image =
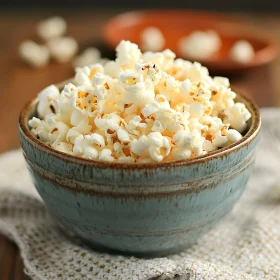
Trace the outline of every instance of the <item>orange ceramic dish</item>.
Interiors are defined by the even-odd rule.
[[[277,56],[277,49],[274,42],[255,32],[247,28],[241,23],[237,23],[225,16],[213,13],[172,10],[149,10],[138,12],[130,12],[119,15],[109,20],[105,26],[104,31],[104,39],[110,47],[115,48],[121,40],[129,40],[140,45],[140,37],[142,32],[145,28],[153,26],[159,28],[165,37],[165,48],[168,48],[175,52],[178,57],[193,61],[192,57],[182,57],[179,51],[178,45],[179,41],[182,37],[186,36],[194,31],[200,31],[215,30],[220,36],[222,43],[221,49],[211,57],[204,60],[198,61],[210,69],[210,71],[221,72],[236,72],[260,66],[270,62]],[[246,40],[252,45],[255,51],[255,56],[253,60],[247,63],[241,64],[232,60],[229,55],[230,48],[239,40]]]

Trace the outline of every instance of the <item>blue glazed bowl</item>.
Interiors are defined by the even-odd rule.
[[[259,133],[261,124],[259,111],[255,103],[246,97],[238,95],[237,99],[245,104],[252,115],[248,132],[239,142],[222,149],[194,159],[167,163],[147,164],[131,164],[107,163],[75,157],[55,150],[40,142],[31,132],[28,126],[28,120],[36,114],[37,99],[30,102],[22,111],[19,121],[19,132],[24,156],[29,166],[36,188],[50,211],[60,223],[96,249],[108,252],[120,252],[126,254],[134,254],[140,256],[161,256],[180,251],[195,243],[198,237],[206,232],[231,211],[234,205],[240,197],[247,183],[253,164],[256,146],[259,140]]]

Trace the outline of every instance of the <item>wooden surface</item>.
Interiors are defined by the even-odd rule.
[[[23,64],[18,58],[17,53],[19,43],[24,40],[29,39],[36,39],[34,25],[42,18],[55,14],[60,14],[66,18],[69,24],[69,34],[77,39],[82,49],[86,46],[100,46],[103,55],[112,57],[113,53],[104,47],[101,40],[102,25],[108,18],[117,13],[117,11],[76,11],[49,12],[36,11],[22,12],[0,12],[0,123],[1,127],[0,134],[0,153],[12,149],[19,148],[19,143],[17,131],[17,121],[18,115],[22,107],[29,99],[33,97],[44,87],[52,83],[56,83],[73,76],[73,71],[70,63],[61,65],[54,63],[43,69],[39,70],[32,69]],[[244,91],[253,96],[260,106],[280,106],[280,60],[278,57],[273,63],[265,67],[246,73],[231,77],[232,85],[237,88]],[[0,235],[0,280],[15,280],[30,279],[23,273],[23,266],[17,246],[6,238]],[[280,15],[262,14],[238,14],[233,16],[252,26],[257,30],[273,37],[280,47]]]

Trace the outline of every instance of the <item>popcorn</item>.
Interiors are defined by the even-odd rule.
[[[162,33],[158,28],[154,27],[151,27],[144,29],[141,35],[141,46],[144,51],[158,51],[162,50],[165,44],[165,39]]]
[[[134,104],[137,106],[143,106],[148,103],[152,102],[154,98],[154,91],[152,90],[146,89],[145,84],[141,75],[133,73],[134,72],[126,72],[120,76],[120,80],[125,84],[124,101],[125,104]]]
[[[63,18],[56,16],[55,16],[40,22],[37,27],[37,32],[40,37],[46,41],[51,39],[63,36],[66,32],[67,28],[67,24],[65,20]]]
[[[79,67],[83,67],[87,65],[98,63],[101,59],[101,55],[100,51],[97,48],[91,47],[89,48],[88,48],[81,54],[74,59],[73,64],[74,68]]]
[[[109,149],[103,149],[100,154],[99,156],[99,160],[107,162],[111,162],[115,160],[114,159],[112,156],[112,151]]]
[[[241,133],[247,128],[247,121],[251,118],[251,114],[250,113],[243,103],[237,102],[239,103],[236,103],[231,107],[226,108],[224,111],[225,116],[224,121],[229,123],[231,127]]]
[[[185,149],[190,149],[193,137],[192,133],[184,130],[180,130],[174,134],[173,140],[177,147]]]
[[[137,155],[143,157],[147,157],[149,154],[148,149],[150,145],[150,142],[147,136],[143,135],[136,140],[131,141],[130,145],[131,149],[132,152]]]
[[[48,125],[47,125],[45,121],[41,121],[41,120],[35,117],[33,117],[28,123],[31,128],[31,132],[39,138],[37,139],[39,139],[45,143],[49,144],[49,133],[50,129]]]
[[[175,160],[182,160],[189,159],[191,156],[192,155],[192,151],[190,149],[174,148],[172,151],[172,158]]]
[[[41,118],[43,118],[50,114],[55,114],[56,112],[56,102],[59,98],[60,97],[60,93],[57,87],[53,85],[50,85],[39,93],[38,98],[39,100],[37,110],[40,117]]]
[[[63,37],[59,38],[54,38],[48,41],[47,43],[51,56],[56,60],[61,63],[65,63],[71,60],[74,56],[78,50],[78,45],[76,41],[71,37]]]
[[[230,55],[231,59],[239,63],[246,63],[250,62],[253,58],[255,54],[255,52],[252,46],[249,42],[244,40],[240,40],[234,44],[230,51]]]
[[[169,155],[171,149],[171,145],[169,140],[167,137],[161,136],[163,135],[159,132],[151,132],[148,136],[147,138],[149,142],[149,153],[152,159],[158,162],[162,161],[163,159]]]
[[[143,123],[141,123],[142,120],[140,116],[136,116],[131,120],[130,120],[126,127],[127,131],[135,135],[139,135],[141,133],[141,129],[142,129],[146,128],[147,124]]]
[[[69,126],[61,122],[56,119],[56,116],[52,115],[46,119],[46,121],[50,129],[49,134],[49,141],[55,145],[59,142],[64,142],[66,139],[67,132],[69,131]]]
[[[226,136],[221,135],[221,133],[219,132],[217,132],[214,137],[213,142],[212,140],[213,145],[219,148],[223,147],[228,144],[228,137]]]
[[[125,129],[121,128],[117,130],[117,136],[120,141],[124,143],[126,143],[130,142],[130,139],[129,134]]]
[[[133,68],[136,62],[140,60],[142,55],[140,50],[137,45],[128,41],[124,41],[124,40],[120,42],[116,49],[117,54],[116,63],[124,70]]]
[[[233,143],[237,142],[242,139],[242,135],[236,130],[232,129],[228,129],[230,130],[227,130],[226,135],[228,139],[231,143]]]
[[[53,148],[61,152],[68,153],[68,154],[72,153],[73,147],[74,146],[69,143],[63,142],[57,142],[54,146],[53,144]]]
[[[123,40],[117,48],[117,60],[107,62],[103,65],[98,63],[76,69],[76,74],[73,83],[67,83],[61,91],[54,84],[41,91],[38,97],[38,114],[40,118],[32,118],[29,122],[32,133],[44,143],[59,151],[87,159],[129,164],[134,163],[153,163],[174,160],[186,160],[197,157],[239,141],[247,127],[247,122],[252,116],[243,103],[235,103],[236,94],[230,89],[229,79],[221,77],[210,78],[207,68],[198,63],[193,63],[179,59],[175,59],[175,55],[169,50],[157,53],[149,52],[142,54],[137,45]]]
[[[76,137],[74,141],[73,154],[78,156],[82,155],[84,148],[83,150],[83,146],[84,136],[80,134],[80,135]]]
[[[219,36],[216,31],[210,30],[205,32],[201,31],[195,31],[191,33],[191,34],[187,36],[182,38],[179,42],[179,49],[182,55],[184,56],[191,57],[197,59],[206,59],[210,57],[221,48],[221,40]]]
[[[90,144],[95,145],[100,148],[103,148],[105,145],[104,137],[101,135],[97,133],[94,133],[90,135],[86,135],[85,138],[86,139],[87,139]]]
[[[48,48],[42,45],[39,45],[32,41],[25,41],[19,45],[19,53],[21,58],[27,63],[31,66],[36,68],[40,68],[45,66],[49,63],[50,55]]]

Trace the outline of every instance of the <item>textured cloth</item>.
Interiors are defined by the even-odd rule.
[[[143,279],[216,279],[255,279],[280,279],[280,161],[280,110],[274,109],[264,109],[262,113],[263,124],[262,139],[258,150],[254,172],[242,197],[229,216],[222,221],[217,227],[202,237],[196,245],[182,253],[163,258],[157,258],[148,260],[131,257],[116,256],[94,252],[80,244],[79,240],[62,232],[54,221],[49,215],[44,205],[32,185],[21,151],[13,151],[0,156],[0,231],[17,243],[21,251],[27,273],[34,279],[59,279],[63,280],[104,279],[138,280]]]

